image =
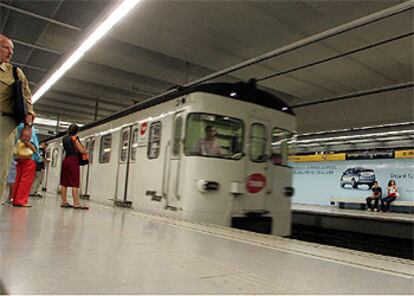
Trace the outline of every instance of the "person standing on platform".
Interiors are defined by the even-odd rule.
[[[62,163],[60,184],[61,186],[61,196],[62,202],[61,207],[67,208],[82,209],[86,210],[89,208],[86,206],[81,206],[79,197],[80,177],[80,166],[79,162],[78,153],[85,153],[86,151],[84,147],[81,143],[77,135],[79,129],[76,124],[70,124],[68,131],[68,135],[63,138],[63,145],[65,153],[65,157]],[[73,205],[69,204],[67,200],[67,190],[68,186],[72,188]]]
[[[39,193],[40,185],[42,184],[42,180],[44,175],[45,167],[45,161],[46,163],[45,157],[46,153],[45,149],[47,148],[47,144],[45,142],[41,142],[39,146],[39,157],[36,161],[36,172],[35,179],[32,186],[30,196],[37,197],[44,197]]]
[[[379,185],[378,181],[375,181],[372,187],[372,195],[366,198],[367,208],[368,209],[369,209],[372,211],[378,211],[378,204],[379,200],[382,196],[382,189]],[[372,201],[374,201],[374,207],[372,207]]]
[[[0,34],[0,197],[3,197],[6,186],[6,179],[10,164],[11,164],[13,147],[15,142],[15,133],[16,123],[14,119],[14,110],[15,98],[13,90],[14,79],[13,72],[13,67],[10,63],[13,54],[14,46],[12,41],[5,36]],[[28,82],[23,72],[20,68],[17,68],[17,75],[23,83],[23,95],[25,99],[29,115],[25,119],[25,123],[31,125],[32,123],[32,119],[33,109],[31,101],[31,93]]]
[[[36,159],[39,158],[38,152],[39,146],[35,129],[22,123],[19,124],[17,133],[19,138],[16,144],[15,151],[15,155],[17,160],[16,171],[16,177],[13,189],[13,206],[22,207],[31,207],[28,203],[30,192],[35,175]]]

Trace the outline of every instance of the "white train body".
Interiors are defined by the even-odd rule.
[[[228,92],[233,84],[220,84],[222,88],[219,93],[195,90],[147,107],[142,107],[133,112],[83,128],[79,134],[82,143],[87,146],[90,153],[91,164],[81,167],[81,193],[94,201],[119,205],[132,205],[133,208],[150,212],[170,215],[179,218],[260,231],[285,236],[290,235],[291,213],[291,200],[289,191],[291,187],[291,169],[287,164],[287,150],[282,147],[275,163],[271,158],[270,144],[276,135],[282,144],[296,129],[296,118],[287,112],[231,97],[239,94]],[[46,187],[49,192],[57,192],[59,188],[61,163],[63,156],[62,136],[50,140],[48,152],[52,159],[46,172]],[[207,155],[202,150],[202,141],[207,125],[217,129],[216,141],[220,147],[220,155]],[[222,90],[230,95],[226,96],[221,95]]]

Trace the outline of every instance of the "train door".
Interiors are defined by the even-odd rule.
[[[90,174],[93,157],[94,145],[95,141],[93,137],[90,137],[85,140],[85,148],[89,155],[89,164],[81,167],[81,197],[89,198],[89,192]]]
[[[116,192],[116,200],[121,201],[127,201],[128,193],[129,177],[131,160],[130,156],[131,152],[131,147],[130,142],[131,144],[132,130],[132,125],[125,127],[121,130],[120,145],[120,149],[118,165],[118,169],[116,187],[117,185]]]
[[[249,198],[245,200],[243,205],[245,209],[256,209],[265,208],[265,202],[264,198],[266,193],[266,189],[269,182],[269,174],[268,172],[269,168],[268,159],[269,149],[268,140],[270,133],[268,129],[268,123],[266,122],[252,119],[249,123],[249,131],[247,135],[248,146],[248,150],[246,162],[245,176],[246,180],[246,193]],[[257,201],[262,200],[262,203]]]
[[[183,114],[181,111],[180,113],[176,113],[173,119],[172,138],[172,142],[167,167],[168,167],[167,188],[167,200],[166,207],[172,209],[177,209],[179,206],[179,202],[180,198],[179,193],[179,188],[181,160],[182,144],[182,138],[184,125],[183,122]]]

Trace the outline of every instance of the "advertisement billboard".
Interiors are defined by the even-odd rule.
[[[414,201],[414,159],[386,159],[374,160],[358,160],[336,161],[310,162],[292,162],[288,164],[293,167],[293,186],[295,189],[295,194],[293,197],[293,202],[302,203],[324,205],[329,205],[331,197],[337,198],[360,199],[365,198],[371,194],[371,186],[374,181],[377,180],[382,188],[383,196],[387,194],[386,188],[389,180],[394,179],[397,185],[400,195],[397,200],[401,200]]]

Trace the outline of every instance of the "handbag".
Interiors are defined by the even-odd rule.
[[[19,139],[14,147],[13,152],[13,153],[16,157],[17,158],[22,158],[27,159],[33,156],[33,151],[29,148],[20,140]]]
[[[82,166],[89,164],[89,154],[85,152],[86,153],[82,153],[77,149],[76,144],[77,138],[73,136],[72,138],[72,142],[76,151],[77,151],[78,161],[79,159],[79,165]]]
[[[80,166],[83,166],[89,164],[89,157],[88,153],[80,153],[79,151],[78,155],[79,161]]]
[[[13,66],[13,76],[15,81],[12,86],[14,94],[15,99],[14,104],[14,109],[13,116],[17,124],[21,123],[25,121],[25,118],[28,113],[27,105],[24,97],[22,89],[23,89],[23,83],[18,76],[17,71],[17,67]]]

